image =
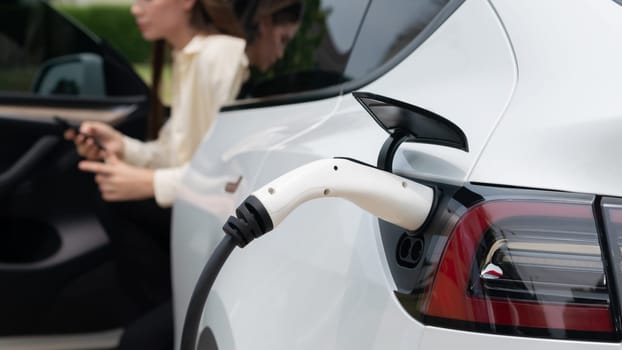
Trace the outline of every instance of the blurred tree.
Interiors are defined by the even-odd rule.
[[[98,36],[103,39],[120,52],[132,63],[148,63],[150,60],[151,48],[151,44],[143,39],[140,32],[130,11],[130,3],[126,4],[94,4],[87,6],[80,6],[61,4],[56,4],[54,7],[71,17]]]

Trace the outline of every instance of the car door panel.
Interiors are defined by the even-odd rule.
[[[138,138],[144,137],[147,103],[147,88],[125,60],[94,36],[77,27],[45,2],[14,0],[0,3],[0,46],[6,50],[1,58],[0,79],[0,281],[4,287],[0,289],[0,342],[14,336],[68,334],[103,331],[118,328],[135,316],[136,310],[121,290],[106,235],[95,214],[96,199],[99,195],[92,176],[76,169],[79,158],[72,143],[63,140],[62,130],[52,117],[59,116],[76,123],[86,120],[97,120],[111,124],[125,133]],[[97,79],[99,87],[88,86]]]

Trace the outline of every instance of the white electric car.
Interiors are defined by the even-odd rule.
[[[369,164],[434,188],[434,203],[426,224],[415,232],[384,222],[350,202],[337,198],[318,199],[301,204],[272,232],[235,251],[224,264],[203,310],[197,348],[205,350],[310,349],[620,349],[622,337],[622,45],[622,2],[614,0],[351,0],[308,2],[325,24],[314,46],[304,53],[313,64],[303,70],[286,72],[248,88],[247,98],[225,109],[193,159],[175,203],[173,226],[173,272],[177,346],[181,335],[188,303],[201,269],[224,234],[221,226],[250,193],[293,169],[318,159],[344,157]],[[447,135],[424,121],[445,119],[457,127]]]
[[[307,0],[304,20],[284,59],[265,75],[254,72],[235,103],[225,108],[199,149],[183,181],[174,209],[172,244],[176,343],[179,348],[188,303],[202,268],[224,235],[222,226],[249,194],[296,168],[321,159],[341,157],[370,165],[368,173],[398,175],[432,190],[431,210],[402,206],[395,215],[426,217],[422,227],[413,231],[378,220],[375,202],[371,213],[340,197],[316,199],[299,205],[269,233],[233,253],[224,264],[203,309],[196,341],[200,350],[352,349],[619,349],[622,345],[622,166],[619,161],[622,144],[622,0]],[[116,349],[124,325],[137,317],[136,307],[121,289],[106,235],[93,212],[93,178],[76,170],[77,155],[72,144],[63,143],[52,117],[57,114],[71,120],[100,119],[135,137],[143,137],[149,89],[111,45],[57,11],[49,0],[4,0],[0,2],[0,216],[0,350]],[[383,182],[353,174],[351,186],[360,192],[389,193]]]

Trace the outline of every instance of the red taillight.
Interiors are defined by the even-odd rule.
[[[487,329],[503,328],[512,335],[544,334],[541,330],[600,334],[615,337],[608,284],[602,259],[596,222],[591,204],[519,200],[498,200],[483,203],[469,209],[458,222],[449,236],[433,282],[427,289],[420,309],[425,318],[481,326]]]

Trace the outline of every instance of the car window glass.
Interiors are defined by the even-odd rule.
[[[340,84],[348,79],[343,73],[347,64],[359,26],[368,4],[368,0],[306,0],[305,5],[305,11],[303,19],[297,34],[287,48],[284,57],[265,73],[252,71],[251,78],[242,91],[240,98],[260,97],[301,92],[319,89]]]
[[[36,12],[21,4],[8,2],[0,4],[0,90],[28,91],[36,73],[36,65],[30,62],[34,60],[41,61],[38,58],[30,59],[30,57],[40,56],[42,53],[30,52],[27,42],[32,40],[33,32],[33,28],[29,27],[29,15],[36,16]]]
[[[351,58],[343,74],[351,80],[362,78],[391,59],[416,38],[435,18],[450,0],[377,0],[372,2],[361,28],[359,36],[350,56]]]
[[[32,93],[38,95],[69,95],[94,97],[138,95],[144,92],[144,86],[134,78],[133,73],[128,72],[125,63],[108,50],[84,29],[79,27],[53,9],[50,5],[43,1],[9,0],[0,2],[0,93]]]

